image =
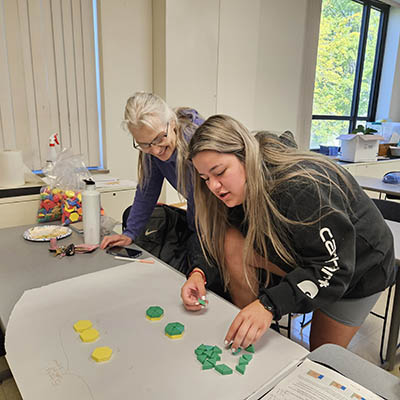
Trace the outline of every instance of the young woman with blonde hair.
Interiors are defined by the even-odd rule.
[[[310,152],[303,152],[285,144],[273,135],[263,132],[253,135],[239,122],[228,116],[215,115],[199,127],[189,143],[188,156],[194,167],[194,186],[196,214],[196,223],[205,253],[219,268],[233,301],[241,310],[230,326],[225,339],[235,349],[255,343],[268,329],[272,320],[289,313],[304,313],[313,311],[309,348],[314,349],[325,343],[335,343],[346,347],[385,288],[392,284],[395,276],[393,239],[389,229],[375,205],[346,171],[327,158]],[[185,308],[197,311],[196,298],[205,295],[202,273],[208,282],[213,271],[210,267],[200,267],[199,274],[192,274],[182,288],[181,295]],[[280,277],[279,282],[273,285],[269,278],[271,273]]]

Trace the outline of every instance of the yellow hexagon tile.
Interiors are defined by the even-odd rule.
[[[94,350],[91,355],[92,359],[93,359],[97,362],[101,362],[108,361],[111,357],[112,353],[112,349],[107,346],[102,346],[104,347],[99,347]]]
[[[83,331],[88,329],[92,327],[92,322],[89,320],[80,320],[74,324],[73,327],[75,331],[79,332],[83,332]]]
[[[99,332],[96,329],[92,328],[90,329],[84,330],[84,331],[80,333],[80,337],[83,342],[92,342],[96,340],[99,336]]]

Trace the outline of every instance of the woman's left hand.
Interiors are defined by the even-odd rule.
[[[257,299],[242,309],[232,323],[225,338],[225,343],[228,344],[232,342],[232,347],[231,345],[232,352],[236,351],[239,347],[245,348],[252,344],[256,343],[267,330],[269,328],[273,318],[272,313],[265,309],[258,299]]]

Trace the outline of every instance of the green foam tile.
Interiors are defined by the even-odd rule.
[[[204,360],[206,361],[203,363],[202,369],[205,370],[211,369],[215,367],[213,366],[216,364],[214,364],[208,360]]]
[[[197,356],[197,360],[201,362],[202,364],[207,360],[207,356],[204,354],[199,355]]]
[[[161,307],[157,306],[150,306],[146,311],[146,315],[150,318],[159,318],[164,315],[164,311]]]
[[[243,375],[244,375],[246,369],[246,365],[243,364],[239,364],[235,366],[236,371],[237,371]]]
[[[242,355],[239,360],[239,364],[242,365],[246,365],[250,362],[249,361],[242,357],[244,356]]]
[[[247,361],[251,361],[253,357],[251,354],[243,354],[242,357]]]
[[[217,354],[215,354],[211,357],[209,358],[212,359],[216,361],[220,361],[221,359],[221,357]]]
[[[171,336],[179,335],[183,333],[184,331],[184,325],[178,322],[174,322],[167,324],[165,328],[165,333]]]
[[[196,349],[197,350],[202,351],[202,352],[206,350],[206,348],[204,344],[199,345]]]
[[[228,375],[233,373],[233,371],[230,367],[225,364],[218,364],[220,365],[216,365],[215,368],[220,374],[224,375]]]
[[[213,352],[219,354],[223,353],[222,352],[222,349],[217,346],[213,346]]]
[[[247,352],[254,353],[255,351],[253,344],[250,345],[246,348],[245,349]]]
[[[217,360],[212,358],[210,358],[205,361],[209,363],[211,363],[214,367],[216,364]]]
[[[198,348],[194,350],[194,353],[197,355],[199,355],[203,354],[204,351],[200,349],[200,351]]]
[[[206,357],[212,357],[213,353],[213,350],[211,349],[207,349],[209,350],[204,351],[204,354],[208,356]]]

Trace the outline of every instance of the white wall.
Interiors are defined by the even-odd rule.
[[[382,74],[379,93],[379,98],[378,102],[376,119],[391,119],[394,121],[400,121],[400,45],[400,7],[391,7],[388,25],[384,59],[382,67]]]
[[[291,130],[296,133],[299,127],[299,112],[304,113],[303,104],[307,101],[312,105],[312,91],[305,93],[303,64],[307,64],[307,71],[315,72],[315,60],[318,36],[319,16],[321,0],[281,0],[277,2],[273,0],[207,0],[200,2],[196,0],[153,0],[154,5],[158,8],[165,7],[165,30],[164,37],[159,36],[156,41],[156,46],[165,45],[165,65],[160,69],[159,62],[155,64],[157,82],[162,82],[159,75],[164,74],[164,88],[157,86],[159,93],[165,92],[165,99],[172,106],[187,105],[196,107],[203,115],[208,116],[215,113],[224,113],[232,115],[251,129]],[[318,28],[312,30],[316,40],[306,41],[310,26]],[[318,12],[307,18],[310,5],[317,5]],[[310,48],[314,49],[314,59],[310,59]],[[157,25],[163,25],[163,20],[157,20]],[[308,116],[311,120],[311,107]],[[163,17],[158,12],[158,19]]]
[[[308,149],[311,120],[313,88],[317,50],[321,0],[251,0],[205,0],[201,2],[194,0],[153,0],[157,26],[163,27],[163,35],[158,28],[154,46],[166,52],[164,59],[154,60],[156,91],[160,94],[165,94],[165,99],[171,106],[186,105],[197,108],[205,117],[217,113],[229,114],[242,122],[250,129],[266,129],[281,131],[288,129],[294,132],[299,142]],[[166,201],[179,201],[168,188]]]
[[[218,75],[217,112],[230,115],[237,119],[250,129],[254,129],[254,121],[256,113],[256,95],[258,82],[257,77],[258,62],[267,53],[264,47],[260,50],[262,41],[266,46],[267,42],[260,32],[260,17],[262,1],[258,0],[250,2],[242,0],[221,0],[220,18],[219,51]]]
[[[166,84],[165,99],[172,107],[181,106],[188,106],[196,108],[205,117],[215,113],[216,93],[217,54],[218,36],[218,0],[204,0],[200,1],[192,0],[166,0],[166,24],[165,39],[166,53],[165,68]]]
[[[110,169],[111,175],[122,178],[137,179],[137,150],[132,149],[132,140],[130,135],[120,128],[126,102],[130,95],[139,90],[152,91],[152,13],[151,0],[100,0],[99,8],[100,16],[99,20],[100,28],[101,68],[103,107],[103,121],[104,151],[106,162],[106,166]]]

